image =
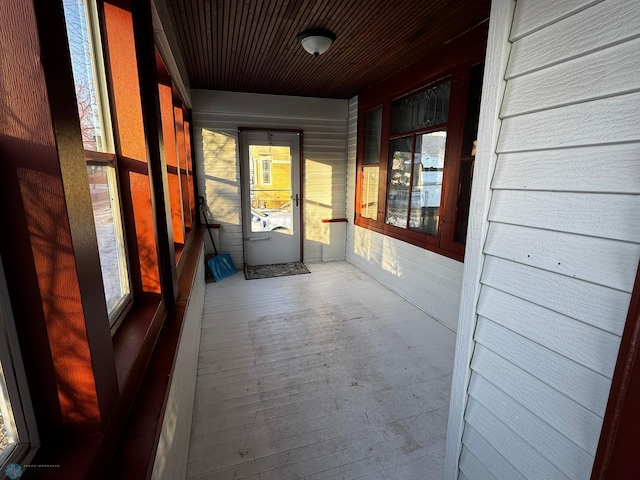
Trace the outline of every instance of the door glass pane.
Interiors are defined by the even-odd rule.
[[[293,234],[293,211],[291,201],[291,150],[289,146],[249,145],[249,155],[251,215],[251,232],[276,231],[287,234]]]
[[[430,127],[447,123],[448,115],[450,88],[450,80],[433,86],[425,90],[401,98],[393,102],[391,108],[391,135],[424,129]]]
[[[379,165],[363,165],[362,185],[360,211],[360,215],[365,218],[376,219],[378,210],[379,169]]]
[[[113,150],[108,120],[109,115],[107,108],[106,96],[102,87],[105,85],[101,62],[101,47],[99,43],[99,35],[93,35],[97,30],[95,6],[91,3],[85,3],[85,0],[63,0],[69,48],[71,56],[72,69],[74,81],[83,142],[85,150],[105,152],[112,152]]]
[[[416,141],[413,166],[414,168],[411,204],[411,216],[409,226],[411,230],[427,233],[435,236],[438,230],[442,185],[446,137],[446,131],[437,131],[426,134],[418,135]]]
[[[3,459],[18,441],[16,429],[14,423],[12,410],[5,382],[4,371],[0,362],[0,465]]]
[[[97,236],[103,281],[108,310],[110,316],[116,312],[130,292],[123,234],[120,221],[119,208],[114,167],[106,165],[88,165],[90,190]]]
[[[363,164],[379,164],[380,160],[381,135],[382,117],[382,108],[380,107],[365,114],[364,138],[363,159]]]
[[[389,179],[387,189],[387,198],[386,223],[392,225],[404,228],[407,228],[407,220],[409,199],[411,172],[411,163],[412,141],[413,137],[406,137],[392,140],[389,145]]]

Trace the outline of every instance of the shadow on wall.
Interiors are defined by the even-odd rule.
[[[305,180],[304,184],[305,188],[304,194],[305,204],[305,239],[308,241],[317,242],[321,244],[330,244],[329,230],[326,224],[321,223],[323,219],[329,219],[333,218],[334,212],[333,203],[333,184],[332,180],[333,168],[331,164],[322,162],[305,157],[304,164]]]
[[[236,136],[207,129],[202,129],[202,162],[204,187],[203,191],[206,201],[207,213],[210,221],[221,225],[219,232],[218,251],[230,254],[235,265],[240,267],[243,263],[242,245],[241,208],[241,190],[237,140]]]
[[[381,269],[397,277],[402,278],[404,274],[395,243],[396,241],[390,238],[361,227],[355,227],[354,230],[355,235],[353,249],[354,254],[361,258],[370,265]]]

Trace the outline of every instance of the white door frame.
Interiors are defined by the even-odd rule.
[[[248,163],[249,153],[246,149],[248,144],[254,139],[258,142],[266,142],[272,134],[276,136],[280,135],[289,136],[293,139],[292,146],[292,164],[297,161],[298,175],[292,179],[292,193],[291,204],[294,211],[294,230],[298,239],[294,248],[300,252],[294,261],[303,261],[304,257],[303,245],[304,241],[303,188],[303,179],[302,130],[238,127],[239,158],[240,162],[241,208],[241,223],[243,235],[243,258],[245,264],[249,264],[248,257],[248,248],[249,242],[270,240],[275,236],[282,235],[275,232],[252,232],[250,222],[246,221],[247,214],[251,209],[251,202],[250,193],[246,183],[247,175],[249,175],[249,167]],[[272,263],[281,263],[279,260]]]

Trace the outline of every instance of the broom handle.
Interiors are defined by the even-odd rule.
[[[206,225],[207,230],[216,256],[218,255],[218,253],[212,233],[210,227],[208,219],[206,214],[205,207],[205,203],[204,205],[205,200],[204,197],[200,196],[198,197],[200,206]]]

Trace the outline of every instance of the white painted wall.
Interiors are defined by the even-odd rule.
[[[458,309],[460,297],[463,263],[415,246],[358,226],[353,225],[355,198],[357,134],[357,120],[358,110],[357,97],[349,101],[349,117],[347,199],[347,217],[349,221],[347,232],[347,260],[435,318],[453,329],[457,328]]]
[[[484,99],[504,91],[499,112],[482,124],[479,144],[492,149],[476,157],[477,169],[492,183],[472,196],[472,211],[484,214],[468,238],[468,245],[482,245],[482,250],[466,257],[460,320],[463,339],[457,346],[449,426],[446,478],[489,479],[584,479],[590,476],[640,253],[640,41],[640,3],[620,0],[592,1],[517,0],[512,23],[502,18],[503,32],[490,29],[488,58],[508,58],[508,63],[486,73]],[[507,11],[514,2],[494,0],[492,13],[499,17],[498,7]]]
[[[176,358],[170,385],[169,393],[151,478],[155,480],[172,480],[186,478],[195,394],[196,377],[204,303],[205,284],[204,261],[204,247],[200,253],[191,296],[187,305],[185,319],[180,336]]]
[[[237,267],[243,266],[239,161],[237,139],[237,127],[247,127],[303,130],[304,206],[304,261],[311,262],[344,259],[345,243],[345,236],[331,231],[345,227],[338,224],[321,223],[323,219],[344,218],[346,198],[346,166],[347,112],[348,104],[347,100],[282,96],[198,90],[192,90],[194,138],[199,191],[206,199],[215,223],[221,223],[219,251],[231,254]]]

